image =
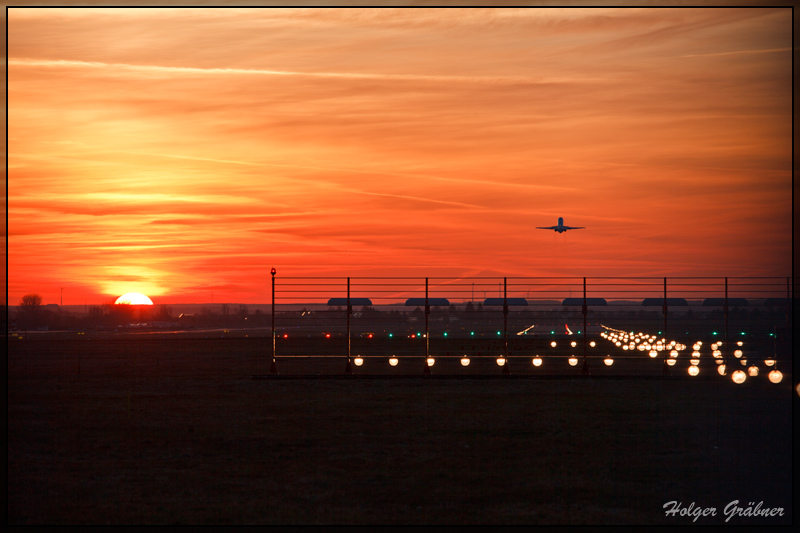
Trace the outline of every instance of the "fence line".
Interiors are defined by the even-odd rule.
[[[792,279],[773,277],[488,277],[459,278],[377,277],[276,277],[273,304],[273,358],[314,355],[346,358],[346,372],[369,358],[388,358],[393,367],[401,358],[425,358],[427,373],[434,359],[495,359],[506,373],[512,361],[533,357],[534,367],[552,361],[582,359],[585,374],[588,361],[602,359],[609,367],[614,361],[657,360],[667,374],[680,355],[698,368],[697,357],[685,355],[699,351],[718,370],[739,363],[751,373],[777,364],[790,371]],[[701,345],[707,348],[686,350]]]
[[[539,300],[582,296],[584,279],[586,283],[587,297],[598,298],[614,301],[663,296],[665,283],[668,297],[682,297],[690,299],[725,297],[726,289],[729,297],[754,299],[791,298],[791,278],[733,277],[665,277],[658,278],[626,277],[517,277],[508,279],[505,286],[509,297]],[[351,282],[351,296],[373,298],[381,304],[402,303],[403,299],[424,293],[426,279],[431,296],[450,298],[456,303],[476,302],[491,297],[503,297],[503,278],[381,278],[345,278],[283,277],[277,276],[276,301],[283,304],[298,303],[322,303],[331,298],[345,296],[347,279]]]

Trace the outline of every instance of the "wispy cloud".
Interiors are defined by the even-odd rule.
[[[786,48],[782,48],[758,50],[739,50],[735,51],[714,53],[698,54],[692,54],[684,55],[681,57],[709,57],[733,55],[744,54],[759,54],[783,52],[791,52],[793,48],[788,47]]]
[[[172,154],[166,154],[142,152],[124,152],[133,155],[140,155],[158,157],[164,157],[169,158],[212,162],[230,164],[256,166],[264,166],[263,164],[251,162],[231,160],[209,158]]]
[[[455,82],[478,83],[539,84],[594,83],[604,80],[600,78],[590,78],[577,76],[560,77],[486,76],[426,75],[412,74],[363,73],[345,72],[312,72],[260,69],[222,68],[205,68],[177,66],[142,65],[119,63],[110,63],[67,60],[33,59],[29,58],[9,58],[8,66],[29,67],[73,68],[103,69],[120,73],[129,72],[133,76],[145,72],[158,73],[167,75],[184,74],[198,75],[196,74],[225,76],[236,75],[282,76],[303,76],[323,78],[333,78],[398,81],[429,81],[451,83]]]

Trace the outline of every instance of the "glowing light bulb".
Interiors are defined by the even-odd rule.
[[[770,358],[769,358],[765,360],[764,363],[767,366],[772,366],[775,364],[775,360]]]
[[[532,364],[537,367],[541,366],[542,364],[542,359],[538,357],[537,357],[532,360]]]
[[[725,376],[726,374],[726,365],[722,364],[718,366],[718,372],[721,376]]]
[[[676,359],[672,358],[671,358],[666,361],[666,362],[668,366],[674,366],[676,363],[677,362]]]
[[[426,359],[426,362],[427,366],[431,367],[434,365],[435,361],[436,360],[432,357],[430,357]]]
[[[392,366],[397,366],[397,365],[399,361],[396,357],[393,357],[389,359],[389,364]]]
[[[759,371],[757,367],[758,366],[752,365],[754,366],[750,366],[747,370],[748,375],[752,377],[754,377],[758,375]]]
[[[773,383],[778,383],[781,381],[783,376],[781,372],[776,369],[777,370],[772,370],[768,375],[768,379]],[[798,394],[800,394],[800,390],[798,390]],[[800,384],[797,386],[800,387]]]
[[[506,360],[505,358],[501,356],[502,357],[497,358],[496,363],[497,361],[498,366],[504,366],[506,362]]]
[[[735,383],[739,384],[743,383],[746,379],[746,377],[747,377],[745,372],[741,370],[737,370],[732,373],[731,377],[734,382]]]
[[[590,347],[595,347],[596,345],[595,341],[591,341],[590,343]]]
[[[734,352],[734,356],[737,358],[741,358],[743,354],[742,350],[735,350]]]
[[[550,343],[551,347],[556,347],[557,345],[558,344],[554,341],[553,341]]]
[[[470,363],[470,359],[465,355],[461,360],[461,365],[465,367],[469,365]]]
[[[578,359],[574,357],[572,357],[568,359],[568,362],[570,366],[576,366],[578,363]]]
[[[613,365],[614,360],[610,357],[608,357],[604,359],[604,363],[606,366],[610,366]]]
[[[689,375],[693,376],[697,376],[699,373],[699,369],[697,366],[693,365],[689,367],[688,371]]]
[[[360,357],[356,357],[353,361],[353,363],[357,366],[362,366],[363,362],[364,362],[362,358]]]

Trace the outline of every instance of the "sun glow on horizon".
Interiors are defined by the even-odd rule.
[[[140,293],[134,292],[130,292],[132,293],[127,293],[121,296],[115,301],[115,305],[154,305],[151,299],[145,295]]]

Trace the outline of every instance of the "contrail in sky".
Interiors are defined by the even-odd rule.
[[[66,60],[59,60],[16,58],[11,58],[7,61],[10,66],[71,67],[78,68],[119,69],[158,72],[176,74],[184,73],[189,74],[225,74],[320,77],[328,78],[369,79],[421,81],[440,81],[449,82],[458,81],[474,83],[520,83],[537,84],[591,82],[604,81],[596,78],[537,78],[514,76],[465,76],[365,73],[309,72],[263,69],[208,68],[144,65]]]
[[[506,187],[528,189],[536,189],[559,190],[567,192],[578,190],[576,188],[556,185],[532,183],[520,183],[447,177],[428,174],[396,172],[391,172],[383,170],[377,170],[293,164],[286,164],[267,162],[253,162],[199,157],[182,155],[132,151],[125,151],[120,153],[189,160],[193,160],[253,166],[265,166],[306,170],[317,170],[329,172],[343,172],[373,175],[385,175],[406,178],[419,178],[460,183],[479,184],[495,187]]]
[[[775,49],[748,50],[714,53],[685,55],[681,57],[699,57],[718,56],[740,54],[748,54],[769,53],[789,51],[792,51],[792,48],[779,48]]]

